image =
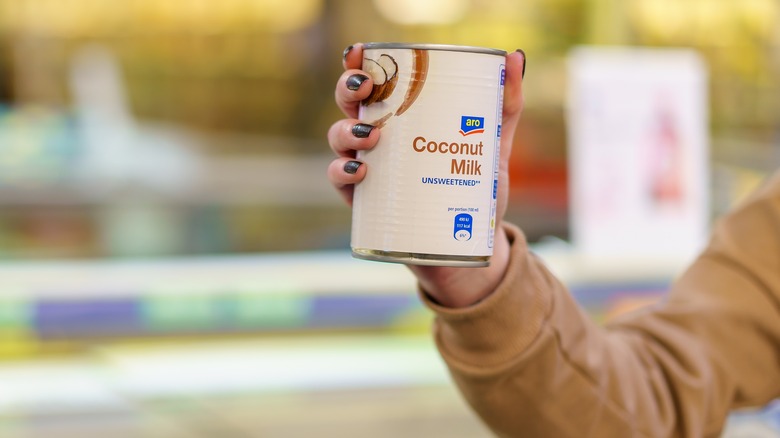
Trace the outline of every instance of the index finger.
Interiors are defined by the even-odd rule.
[[[343,65],[345,70],[354,69],[360,69],[362,64],[362,59],[363,43],[356,43],[349,46],[344,50],[343,55]]]

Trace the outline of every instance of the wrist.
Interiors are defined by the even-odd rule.
[[[421,266],[409,266],[410,270],[415,274],[423,290],[441,306],[453,308],[469,307],[484,299],[495,291],[503,278],[509,263],[511,245],[503,228],[497,226],[495,237],[493,254],[489,266],[481,268],[468,268]]]

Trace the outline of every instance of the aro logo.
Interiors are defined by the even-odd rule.
[[[484,133],[485,129],[484,122],[484,117],[466,116],[461,116],[461,126],[459,131],[461,135],[466,136],[480,133]]]

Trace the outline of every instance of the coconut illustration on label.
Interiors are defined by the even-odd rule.
[[[382,102],[389,98],[395,90],[398,82],[399,74],[399,67],[394,57],[387,53],[383,53],[375,58],[364,58],[363,68],[371,77],[374,83],[370,95],[360,103],[365,106]],[[413,51],[412,69],[405,97],[397,109],[389,112],[380,118],[370,123],[375,126],[380,128],[394,115],[398,116],[404,113],[414,102],[422,90],[428,71],[428,51],[415,49]]]
[[[363,105],[368,105],[386,100],[390,96],[394,90],[398,81],[398,65],[394,58],[387,54],[382,54],[376,59],[364,58],[364,65],[365,71],[373,78],[373,86],[371,94],[363,101]]]

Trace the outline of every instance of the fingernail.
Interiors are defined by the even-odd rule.
[[[343,168],[346,173],[355,175],[362,163],[358,161],[351,160],[346,163]]]
[[[367,124],[362,123],[358,123],[352,127],[351,131],[354,136],[358,138],[365,138],[369,136],[371,132],[374,128],[374,126]]]
[[[354,47],[354,45],[351,45],[344,49],[343,54],[343,59],[346,63],[346,59],[349,53]]]
[[[349,76],[346,81],[346,85],[348,89],[354,91],[358,90],[363,82],[369,78],[362,74],[354,74]]]
[[[521,49],[517,49],[516,52],[520,52],[523,56],[523,67],[521,77],[524,78],[525,72],[526,70],[527,60],[525,52]]]

